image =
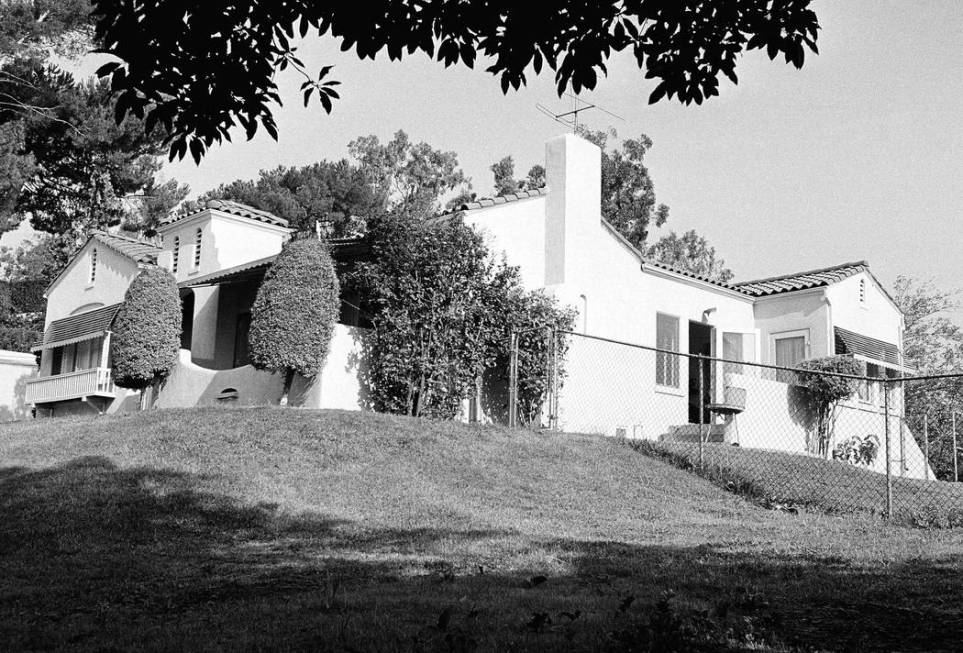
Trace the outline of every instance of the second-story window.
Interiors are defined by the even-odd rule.
[[[98,251],[96,247],[91,250],[90,260],[89,283],[94,284],[96,279],[97,265],[97,261]]]
[[[172,272],[176,274],[178,270],[180,242],[179,237],[175,236],[173,240],[172,247]]]
[[[195,233],[194,252],[194,257],[193,266],[195,270],[199,268],[201,261],[202,233],[202,229],[198,228]]]

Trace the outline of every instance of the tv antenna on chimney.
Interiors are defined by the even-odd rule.
[[[578,96],[571,93],[565,93],[565,96],[573,99],[573,109],[562,113],[555,113],[548,108],[541,104],[536,103],[536,108],[541,112],[554,120],[571,128],[577,132],[579,125],[579,112],[596,109],[605,113],[619,120],[624,121],[624,118],[613,113],[596,104],[592,104],[582,100]]]

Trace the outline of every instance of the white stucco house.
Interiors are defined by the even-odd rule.
[[[466,222],[487,235],[493,251],[503,252],[509,264],[519,266],[527,288],[541,288],[579,311],[577,333],[711,357],[792,367],[806,359],[845,353],[865,362],[870,376],[896,376],[905,370],[902,357],[903,314],[863,261],[739,283],[720,283],[647,259],[601,217],[600,149],[573,134],[565,134],[546,143],[546,188],[465,204],[459,208]],[[653,438],[689,437],[696,432],[685,425],[699,422],[700,403],[697,361],[572,336],[558,408],[559,429]],[[746,409],[738,418],[739,445],[806,452],[810,435],[794,414],[789,387],[776,372],[732,364],[706,369],[703,420],[713,420],[704,404],[721,403],[728,388],[744,389]],[[874,432],[883,440],[882,396],[872,383],[842,405],[835,430],[837,439]],[[922,477],[929,471],[911,433],[902,432],[895,468],[908,475]],[[875,465],[885,468],[881,455]]]
[[[865,362],[870,375],[898,375],[902,370],[902,314],[864,261],[740,283],[719,283],[645,258],[601,217],[600,149],[568,133],[546,143],[546,187],[462,205],[455,213],[486,235],[492,250],[520,268],[525,286],[544,290],[578,311],[578,333],[680,352],[791,367],[807,358],[847,353]],[[247,365],[247,336],[251,306],[264,273],[291,233],[285,220],[234,202],[214,201],[201,211],[163,223],[156,241],[148,242],[102,232],[94,233],[46,292],[48,305],[39,377],[27,382],[26,400],[41,415],[128,410],[137,405],[133,394],[113,386],[110,375],[110,327],[129,284],[143,266],[159,265],[172,271],[182,291],[183,329],[180,362],[158,396],[157,406],[193,406],[228,400],[243,404],[276,403],[281,393],[281,379]],[[738,443],[743,446],[806,451],[809,432],[793,415],[790,387],[778,376],[745,365],[729,364],[706,369],[703,386],[711,389],[700,399],[697,361],[575,337],[570,339],[566,379],[558,402],[558,425],[561,429],[650,438],[689,437],[698,418],[714,420],[705,405],[721,401],[730,387],[744,391],[746,408],[738,419]],[[305,406],[357,408],[362,404],[359,382],[359,317],[353,300],[344,305],[324,373],[310,385],[302,380],[294,388]],[[847,403],[836,430],[839,437],[871,429],[883,432],[880,394],[869,385]],[[896,450],[900,471],[920,477],[929,472],[910,433]],[[335,261],[349,261],[368,254],[363,238],[331,241]],[[484,412],[477,403],[468,413],[480,417]]]

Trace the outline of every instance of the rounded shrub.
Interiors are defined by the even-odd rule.
[[[112,349],[113,353],[113,382],[120,387],[142,390],[155,386],[168,376],[176,364],[180,340],[181,324],[181,307],[177,285],[172,273],[158,267],[150,267],[145,269],[134,279],[126,293],[124,302],[114,321]]]
[[[320,372],[327,354],[334,326],[340,313],[340,287],[332,259],[326,245],[312,237],[288,242],[266,274],[252,308],[249,344],[251,361],[255,368],[285,374],[284,396],[288,394],[295,372],[311,379]]]

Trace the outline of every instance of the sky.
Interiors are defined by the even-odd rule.
[[[898,274],[932,280],[942,289],[963,289],[963,5],[957,1],[818,0],[814,5],[821,24],[818,56],[809,55],[802,71],[756,51],[740,59],[738,86],[722,80],[721,94],[700,106],[668,101],[647,105],[654,82],[644,79],[631,56],[615,56],[596,90],[580,97],[622,117],[621,121],[599,111],[582,113],[584,123],[595,129],[615,128],[623,138],[647,134],[655,144],[646,158],[659,201],[670,206],[670,218],[662,231],[695,229],[712,243],[740,281],[865,259],[884,285],[890,286]],[[275,112],[281,137],[275,142],[262,132],[248,143],[239,130],[233,142],[214,148],[198,166],[188,159],[165,167],[164,174],[190,184],[193,196],[236,178],[254,178],[260,169],[346,157],[348,141],[372,133],[386,141],[398,129],[439,149],[455,151],[479,196],[491,193],[490,165],[509,153],[515,159],[517,177],[544,158],[544,142],[567,129],[536,110],[537,103],[561,112],[571,108],[572,100],[558,98],[550,75],[530,79],[528,86],[503,96],[498,80],[483,69],[448,68],[421,55],[390,63],[384,53],[374,62],[341,51],[330,37],[304,41],[300,54],[311,71],[332,63],[342,97],[327,116],[316,102],[304,109],[297,90],[301,80],[293,73],[280,77],[284,107]],[[951,316],[963,325],[963,309]]]

